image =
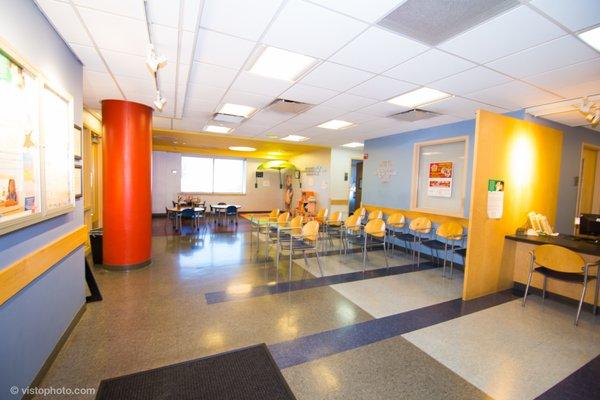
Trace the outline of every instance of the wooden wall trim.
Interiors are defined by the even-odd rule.
[[[348,205],[349,203],[348,199],[331,199],[330,201],[330,205]]]
[[[1,270],[0,271],[0,305],[3,304],[37,278],[55,265],[62,259],[77,248],[85,244],[87,237],[87,227],[81,226],[71,232],[49,243],[45,246],[36,250]]]
[[[367,204],[361,204],[369,211],[376,209],[381,209],[383,213],[387,215],[395,213],[402,213],[407,219],[412,219],[423,216],[429,218],[432,222],[440,224],[446,222],[456,222],[462,225],[466,228],[469,223],[469,219],[465,218],[443,215],[413,210],[408,210],[396,208],[392,208],[375,205]]]

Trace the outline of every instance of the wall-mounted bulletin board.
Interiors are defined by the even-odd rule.
[[[451,138],[425,142],[415,143],[413,159],[413,177],[411,199],[411,209],[443,215],[465,217],[465,205],[467,170],[468,142],[468,136],[460,136]]]
[[[4,43],[0,39],[0,235],[7,233],[58,215],[72,211],[74,207],[73,154],[73,97],[50,82]]]

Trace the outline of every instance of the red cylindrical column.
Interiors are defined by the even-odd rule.
[[[151,212],[151,171],[152,149],[152,108],[133,102],[118,100],[102,100],[103,149],[103,264],[105,268],[116,270],[124,270],[144,267],[151,262],[152,217]]]

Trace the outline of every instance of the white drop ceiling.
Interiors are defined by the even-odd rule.
[[[201,132],[217,110],[227,103],[256,107],[260,110],[235,127],[231,135],[267,139],[267,134],[307,136],[309,143],[331,146],[474,118],[476,108],[504,112],[593,95],[600,93],[600,54],[578,38],[576,34],[600,24],[600,0],[522,0],[519,5],[433,47],[378,26],[377,22],[401,4],[404,0],[187,0],[148,0],[148,22],[144,11],[144,0],[34,0],[84,65],[84,106],[98,110],[102,99],[112,98],[136,101],[151,105],[156,93],[153,80],[145,64],[147,44],[151,41],[159,54],[167,55],[168,65],[158,72],[159,88],[167,103],[162,112],[155,112],[154,128]],[[316,58],[318,62],[295,82],[266,78],[247,71],[258,48],[264,44]],[[450,93],[452,97],[421,107],[444,115],[417,122],[403,122],[388,117],[407,109],[385,101],[423,86],[434,88]],[[284,115],[261,109],[278,97],[315,104],[313,108],[297,116]],[[321,129],[316,126],[332,119],[348,121],[356,125],[340,131]],[[563,114],[556,117],[573,124],[574,114]]]

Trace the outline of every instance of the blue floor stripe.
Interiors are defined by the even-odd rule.
[[[440,323],[505,303],[515,299],[510,290],[467,301],[457,299],[414,310],[364,322],[279,343],[268,346],[279,367],[286,368],[345,351],[353,349]]]
[[[542,394],[535,399],[537,400],[596,400],[600,399],[600,356],[597,357]]]
[[[422,262],[419,269],[416,269],[416,264],[412,264],[390,267],[389,269],[383,268],[368,270],[363,273],[362,271],[301,280],[289,282],[281,282],[276,285],[262,285],[253,287],[248,293],[238,294],[231,294],[226,291],[221,291],[205,293],[205,299],[208,304],[212,304],[255,297],[289,292],[336,284],[352,282],[362,280],[395,275],[436,268],[437,266],[430,262]]]

